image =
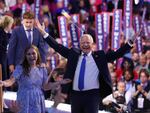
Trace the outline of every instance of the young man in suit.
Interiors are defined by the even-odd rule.
[[[103,50],[96,51],[92,51],[92,49],[93,39],[91,35],[87,34],[83,34],[80,39],[80,49],[72,48],[71,49],[67,48],[62,45],[57,43],[52,37],[47,34],[37,19],[36,23],[39,30],[43,35],[44,36],[44,40],[54,49],[64,57],[67,58],[67,62],[66,71],[64,75],[64,78],[68,78],[72,80],[73,81],[69,84],[62,86],[62,93],[69,94],[67,93],[71,92],[71,112],[74,113],[98,113],[99,105],[100,102],[103,98],[112,93],[112,85],[107,63],[115,60],[118,58],[123,56],[126,52],[132,48],[133,41],[131,41],[131,40],[122,47],[116,51],[114,52],[105,53]]]
[[[23,55],[25,50],[28,46],[32,44],[38,47],[39,50],[41,55],[42,61],[44,64],[45,62],[45,60],[46,52],[44,48],[45,48],[45,44],[42,38],[41,38],[42,36],[40,32],[34,27],[34,13],[30,11],[23,13],[23,15],[22,26],[20,26],[16,28],[12,31],[12,34],[10,40],[8,51],[8,61],[10,73],[13,72],[16,65],[21,63],[24,55]]]

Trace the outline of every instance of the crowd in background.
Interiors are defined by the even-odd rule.
[[[113,103],[121,104],[124,111],[131,110],[139,108],[138,110],[145,109],[149,109],[150,103],[150,36],[146,37],[143,33],[142,36],[142,53],[137,53],[137,49],[135,44],[133,48],[128,54],[114,62],[108,64],[109,69],[112,80],[113,86],[113,94],[106,97],[103,101],[104,107],[100,109],[109,110],[113,112],[122,112],[118,106]],[[41,0],[40,20],[45,23],[45,30],[61,44],[61,39],[59,38],[59,34],[57,17],[61,15],[62,10],[64,10],[70,14],[80,14],[80,23],[83,23],[87,25],[87,30],[85,31],[93,36],[94,42],[96,41],[95,37],[95,30],[94,17],[96,13],[103,12],[112,12],[114,8],[123,9],[123,0],[118,0],[118,4],[116,6],[116,0],[98,0],[97,4],[93,4],[88,0],[68,0],[68,4],[67,7],[64,7],[63,0]],[[22,14],[22,4],[25,3],[27,7],[27,10],[33,10],[34,4],[34,0],[0,0],[0,12],[1,22],[6,24],[0,24],[0,63],[3,64],[3,80],[8,79],[10,74],[8,67],[7,62],[7,53],[8,47],[10,42],[9,41],[11,37],[11,30],[20,26],[21,26]],[[48,74],[51,75],[51,81],[59,81],[63,79],[63,75],[65,71],[67,60],[61,56],[51,48],[47,45],[44,49],[46,50],[46,55],[45,65],[48,71]],[[145,18],[146,21],[150,21],[150,2],[144,2],[143,0],[139,0],[139,4],[135,4],[133,1],[133,15],[138,14],[141,18],[144,6],[147,8]],[[53,95],[57,92],[53,90],[45,92],[45,99],[49,98],[52,100],[54,99]],[[122,37],[120,42],[122,46],[125,42],[125,36],[122,31]],[[144,99],[143,106],[138,105],[139,98],[142,98],[140,102]],[[52,64],[53,58],[55,58],[56,64],[54,68]],[[69,38],[69,47],[71,47],[71,41]],[[107,51],[111,51],[110,44]],[[92,46],[94,50],[96,45],[96,44]],[[111,41],[111,34],[110,32],[109,37]],[[112,22],[110,22],[110,26],[112,26]],[[10,89],[14,91],[14,87]],[[67,99],[67,103],[69,103],[69,99]],[[68,31],[69,37],[70,35]],[[6,39],[1,39],[4,38]]]

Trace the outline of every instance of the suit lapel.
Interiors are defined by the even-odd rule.
[[[94,59],[98,59],[99,56],[98,55],[96,52],[92,52],[92,57],[93,55]]]
[[[102,59],[100,55],[100,53],[96,52],[92,52],[92,55],[95,62],[99,70],[101,70],[100,67],[101,69],[101,65],[103,65],[103,60],[100,59]]]
[[[24,44],[28,44],[28,41],[26,33],[23,26],[21,26],[20,33],[23,43]]]

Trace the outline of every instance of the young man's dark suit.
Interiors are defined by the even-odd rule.
[[[96,100],[101,98],[101,99],[112,93],[112,85],[110,76],[108,68],[107,63],[108,62],[112,61],[124,55],[126,52],[127,51],[131,49],[131,47],[129,44],[125,44],[125,45],[115,52],[109,52],[107,55],[103,50],[92,52],[92,54],[93,58],[99,70],[99,80],[100,88],[97,90],[93,89],[93,91],[92,93],[87,91],[88,96],[86,95],[88,98],[92,98],[92,96],[97,96],[97,98]],[[49,36],[50,37],[45,38],[44,40],[54,49],[64,57],[67,58],[68,61],[67,62],[66,72],[64,76],[64,78],[68,78],[72,80],[73,81],[77,65],[79,57],[81,54],[81,50],[79,49],[73,48],[69,49],[60,44],[57,43],[54,39]],[[68,93],[69,91],[74,92],[72,89],[73,82],[70,82],[72,83],[66,85],[62,87],[62,93]],[[75,97],[77,102],[75,106],[79,106],[80,100],[79,95],[78,98],[76,98],[73,93],[72,99]],[[94,95],[94,91],[98,91],[98,95]],[[76,111],[72,111],[72,113],[81,113],[81,112]],[[78,95],[78,94],[83,91],[79,91],[79,93],[77,92],[75,92],[75,95]],[[89,109],[88,111],[90,111],[91,108],[89,106],[88,110]],[[72,109],[74,104],[75,103],[72,103]],[[91,104],[96,104],[94,103],[88,103]],[[95,109],[97,109],[97,107],[93,108]],[[85,113],[84,110],[82,113]],[[91,112],[86,112],[86,113],[90,113]],[[96,110],[95,112],[95,113],[98,111]],[[99,99],[98,101],[100,101]],[[84,91],[83,92],[84,94]],[[82,97],[81,98],[82,100]]]
[[[13,65],[15,66],[22,63],[23,58],[25,49],[30,45],[28,41],[28,39],[24,28],[23,25],[22,26],[15,28],[12,32],[12,33],[9,44],[8,53],[8,63],[9,65]],[[32,44],[38,47],[39,51],[41,56],[42,62],[45,62],[46,58],[46,51],[44,50],[46,42],[45,44],[43,38],[42,40],[42,36],[41,33],[37,30],[39,29],[33,28],[33,40]]]

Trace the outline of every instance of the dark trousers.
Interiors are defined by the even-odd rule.
[[[100,94],[98,89],[92,89],[94,90],[82,91],[72,91],[71,96],[71,113],[98,113],[99,108],[99,104],[101,100],[100,99]]]
[[[4,80],[8,79],[7,70],[7,54],[1,54],[0,63],[2,66],[2,80]]]

